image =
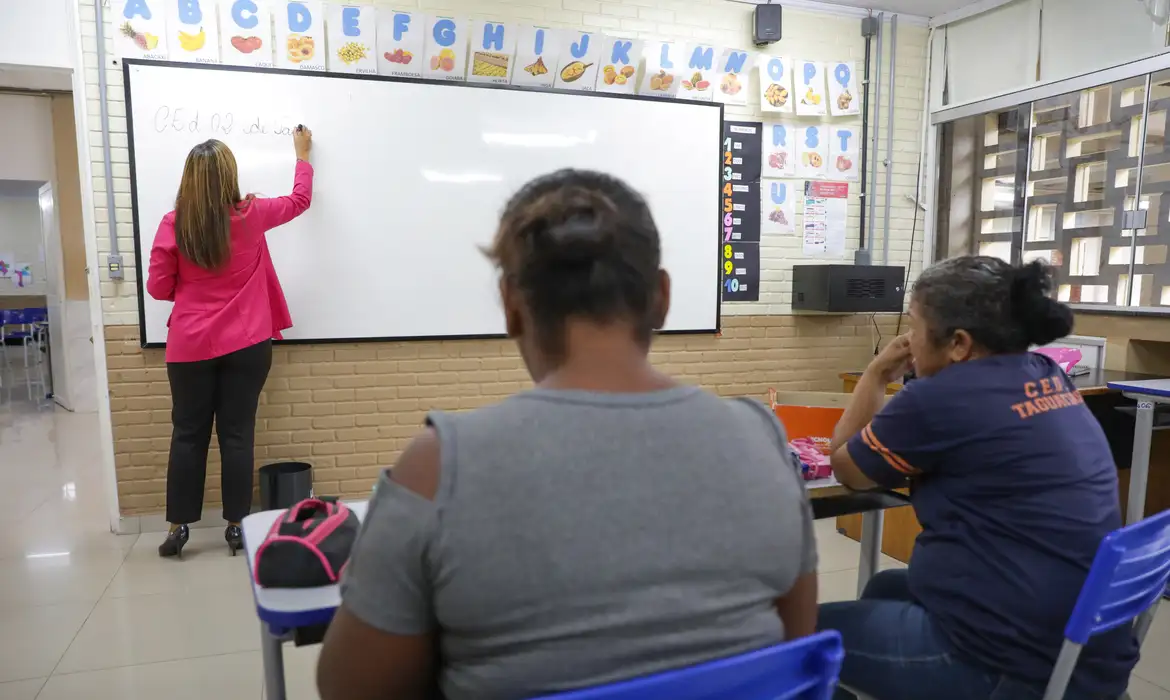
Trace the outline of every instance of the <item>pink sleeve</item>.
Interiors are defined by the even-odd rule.
[[[252,215],[257,217],[260,224],[265,231],[286,224],[308,210],[311,204],[314,172],[312,165],[307,162],[298,160],[296,166],[293,190],[289,196],[273,198],[258,198],[251,203],[255,210]]]
[[[178,268],[178,253],[175,235],[173,214],[167,214],[160,223],[151,251],[147,284],[147,291],[154,298],[161,301],[174,301]]]

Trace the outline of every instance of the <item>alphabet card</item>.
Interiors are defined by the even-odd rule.
[[[378,67],[379,74],[417,78],[421,78],[423,74],[426,22],[423,14],[400,11],[383,10],[378,12],[377,35]]]
[[[665,42],[650,42],[644,50],[646,66],[638,91],[638,95],[675,98],[679,93],[682,76],[686,69],[684,55],[686,47],[684,44]]]
[[[537,26],[525,25],[520,27],[519,31],[515,61],[516,67],[513,72],[511,81],[513,85],[532,87],[552,87],[563,43],[559,30]]]
[[[797,131],[797,148],[800,155],[796,171],[796,176],[804,178],[825,178],[828,171],[829,144],[828,129],[820,125],[796,127]]]
[[[759,63],[761,110],[767,112],[793,113],[793,102],[791,98],[791,70],[792,64],[790,59],[784,57],[761,55]]]
[[[643,41],[606,36],[602,45],[601,54],[602,68],[598,74],[596,89],[601,92],[625,94],[635,94],[637,86],[636,74],[642,57]]]
[[[724,104],[746,105],[748,100],[748,92],[747,88],[748,74],[752,66],[753,54],[746,51],[735,49],[726,49],[722,53],[718,63],[715,78],[719,87],[714,92],[713,99]]]
[[[761,171],[763,177],[792,177],[796,171],[796,159],[795,141],[798,129],[795,125],[776,123],[763,123],[762,128],[762,144]]]
[[[681,89],[678,96],[684,99],[700,101],[712,101],[713,91],[712,84],[716,70],[716,58],[720,53],[713,45],[688,45],[686,69],[680,84]]]
[[[601,57],[602,35],[584,32],[566,33],[566,46],[560,57],[560,63],[553,87],[571,90],[591,91],[595,90],[596,78],[599,68],[597,64]]]
[[[425,54],[424,76],[429,78],[452,81],[462,81],[466,79],[467,59],[467,23],[465,19],[443,16],[432,16],[427,18],[427,30],[425,36]]]
[[[112,20],[117,28],[114,34],[115,48],[118,55],[128,58],[143,58],[159,60],[168,60],[168,49],[166,15],[164,0],[113,0],[112,10],[113,16]]]
[[[811,61],[797,61],[796,86],[797,94],[796,111],[798,115],[807,116],[818,116],[826,114],[826,110],[824,64]]]
[[[829,64],[829,108],[832,116],[855,115],[860,114],[860,103],[856,79],[856,67],[854,63],[848,62],[835,62]]]
[[[330,3],[327,10],[328,45],[329,49],[328,64],[329,70],[335,72],[374,75],[378,74],[376,29],[377,24],[375,7],[368,5],[340,5]]]
[[[471,43],[467,78],[469,82],[508,84],[514,69],[516,48],[519,32],[518,25],[490,20],[475,20],[471,22],[470,39]]]
[[[273,45],[272,14],[267,4],[248,0],[221,1],[219,8],[220,49],[223,62],[232,65],[267,68],[273,67]]]
[[[324,7],[322,2],[310,0],[298,0],[285,3],[276,11],[276,63],[278,67],[314,71],[324,71],[326,67],[326,44]]]
[[[830,151],[830,165],[829,169],[832,178],[853,181],[859,180],[859,149],[860,127],[830,127],[829,131]]]
[[[795,201],[797,193],[794,183],[780,180],[762,180],[760,189],[761,195],[761,233],[795,233]]]
[[[171,47],[171,60],[214,64],[220,62],[217,9],[214,0],[169,0],[167,11],[168,43]]]

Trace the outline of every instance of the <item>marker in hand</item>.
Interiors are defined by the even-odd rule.
[[[298,124],[293,135],[294,144],[296,151],[297,160],[308,161],[310,155],[312,143],[312,131],[302,124]]]

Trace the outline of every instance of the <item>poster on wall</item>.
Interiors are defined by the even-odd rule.
[[[746,105],[748,101],[748,72],[752,67],[753,55],[749,52],[736,49],[727,49],[722,52],[718,63],[715,77],[718,87],[715,91],[713,97],[715,101],[725,104]]]
[[[424,77],[435,79],[453,81],[462,81],[466,78],[468,40],[467,35],[467,22],[463,19],[445,16],[432,16],[427,18],[424,55]]]
[[[530,87],[551,87],[554,81],[562,46],[561,34],[558,30],[539,26],[525,25],[519,29],[516,57],[516,67],[512,75],[512,85]]]
[[[759,208],[761,123],[757,122],[725,122],[723,128],[723,169],[720,186],[723,238],[725,242],[760,241],[760,212]]]
[[[468,82],[508,84],[514,69],[516,47],[519,31],[518,25],[492,20],[473,20],[470,25],[470,47],[467,70]]]
[[[219,7],[220,51],[223,62],[232,65],[263,68],[274,67],[273,48],[272,15],[267,4],[254,2],[250,0],[237,0],[233,2],[221,2]]]
[[[821,125],[812,125],[796,127],[797,142],[796,146],[799,154],[796,170],[796,176],[803,178],[825,178],[828,172],[829,142],[827,128]]]
[[[761,234],[787,234],[795,232],[795,201],[798,194],[795,183],[787,181],[775,180],[762,180],[760,189],[761,193]]]
[[[855,115],[860,114],[860,101],[856,81],[856,75],[855,64],[851,62],[833,62],[828,65],[829,97],[829,109],[833,116]]]
[[[217,10],[214,0],[169,0],[167,6],[168,45],[170,49],[170,59],[176,61],[215,64],[220,62]]]
[[[713,84],[716,72],[717,60],[721,53],[715,46],[699,44],[688,45],[686,53],[687,58],[686,67],[680,83],[679,98],[698,101],[711,101],[715,90]]]
[[[33,282],[32,269],[32,264],[25,262],[15,262],[10,276],[16,288],[27,288],[32,286]]]
[[[761,110],[767,112],[793,113],[793,106],[791,96],[791,63],[788,58],[773,56],[760,56],[759,63]]]
[[[425,17],[419,13],[383,10],[377,13],[377,62],[379,74],[402,77],[421,78],[423,74],[425,39]]]
[[[645,59],[646,65],[638,91],[639,95],[654,97],[676,97],[680,90],[681,78],[686,69],[683,55],[686,48],[684,44],[668,42],[650,42],[645,49]]]
[[[561,54],[556,76],[554,82],[555,88],[584,91],[594,91],[597,74],[599,70],[598,62],[601,56],[602,35],[585,32],[570,32],[565,35],[565,47]]]
[[[0,252],[0,278],[9,278],[13,273],[13,269],[15,264],[13,256],[11,252]]]
[[[722,244],[723,268],[722,300],[726,302],[750,302],[759,301],[760,266],[759,242],[734,242]]]
[[[278,67],[312,71],[324,71],[326,67],[326,41],[323,2],[302,2],[288,2],[277,9],[275,18],[276,34],[276,63]]]
[[[372,75],[378,75],[377,46],[376,32],[377,24],[375,7],[367,5],[341,5],[330,3],[327,11],[328,45],[329,49],[328,62],[328,69],[333,72]]]
[[[797,61],[796,66],[795,78],[796,82],[796,111],[798,115],[807,116],[820,116],[826,114],[826,101],[824,64],[812,61]]]
[[[636,75],[643,52],[643,41],[605,36],[600,55],[602,66],[597,78],[596,89],[600,92],[623,94],[635,94],[637,86]]]
[[[859,127],[830,127],[829,132],[830,155],[829,164],[830,177],[856,182],[859,178]]]
[[[802,251],[805,255],[824,256],[842,256],[845,252],[848,193],[848,182],[805,182],[803,212],[804,218]]]
[[[158,60],[168,60],[168,50],[166,12],[164,0],[112,0],[112,20],[117,29],[114,33],[115,50],[117,54],[125,58],[142,58]]]
[[[790,177],[795,175],[797,158],[795,148],[795,138],[798,127],[792,124],[772,123],[763,123],[762,128],[762,147],[761,164],[763,177]]]

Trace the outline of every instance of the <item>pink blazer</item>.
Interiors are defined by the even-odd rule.
[[[223,270],[214,271],[204,270],[183,257],[177,247],[173,211],[164,216],[159,226],[151,253],[147,291],[155,299],[175,302],[168,324],[166,362],[192,362],[220,357],[270,339],[279,339],[282,331],[292,326],[287,304],[271,258],[265,233],[290,221],[311,207],[313,168],[307,162],[297,161],[292,194],[284,197],[246,201],[231,222],[231,260]]]

